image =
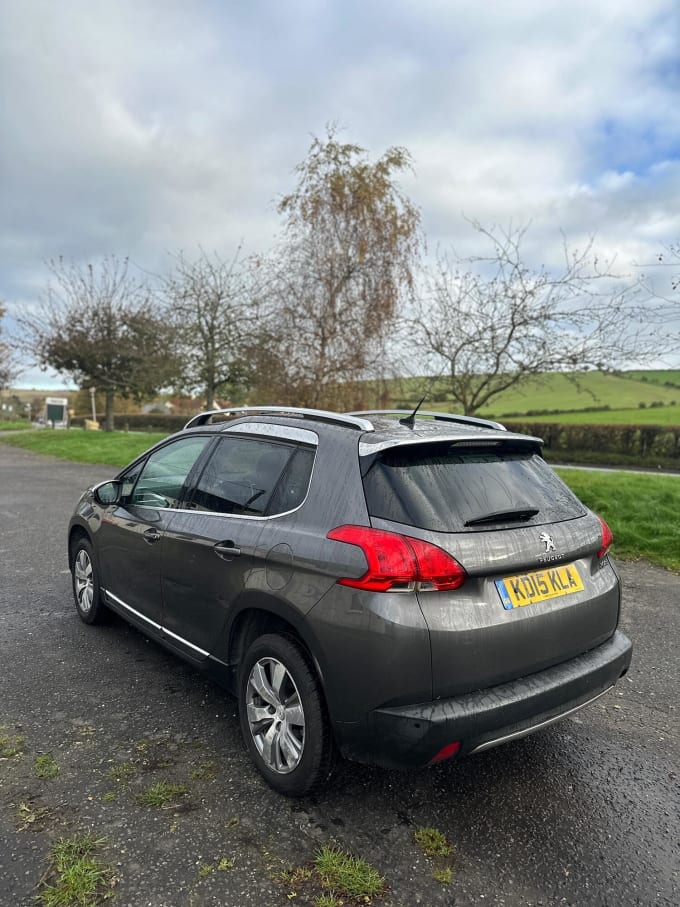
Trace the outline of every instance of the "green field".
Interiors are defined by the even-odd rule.
[[[680,370],[665,369],[667,370],[634,370],[623,372],[624,376],[633,380],[663,385],[672,385],[680,390]]]
[[[668,388],[655,384],[598,372],[591,372],[578,377],[578,385],[566,375],[558,374],[547,375],[539,379],[533,379],[520,390],[509,390],[490,405],[489,409],[501,416],[512,412],[525,413],[534,410],[583,410],[595,407],[608,406],[612,409],[642,409],[639,404],[644,403],[646,409],[653,403],[680,404],[680,388]]]
[[[680,572],[680,478],[638,473],[606,472],[591,472],[573,469],[558,470],[560,475],[586,505],[605,518],[614,532],[615,542],[612,552],[614,556],[624,559],[643,558]],[[0,436],[0,442],[71,461],[100,464],[122,467],[162,437],[162,434],[113,432],[57,431],[43,430]]]
[[[587,372],[574,377],[563,374],[547,374],[538,378],[529,379],[518,388],[512,388],[492,400],[489,406],[480,410],[479,415],[503,419],[510,415],[521,416],[550,412],[554,414],[608,407],[609,411],[593,413],[595,420],[604,423],[611,421],[656,422],[660,424],[680,423],[680,370],[673,371],[633,372],[618,375],[599,372]],[[446,391],[446,382],[440,378],[428,385],[425,378],[394,379],[390,386],[394,406],[398,401],[415,406],[423,393],[430,393],[430,401],[423,404],[423,408],[440,411],[457,411],[458,407],[451,400],[431,399],[441,397]],[[625,418],[612,418],[612,412],[625,411]],[[664,381],[674,384],[670,387],[664,386]],[[634,412],[637,418],[630,420],[630,414]]]
[[[506,424],[511,425],[513,421],[533,421],[545,423],[580,424],[617,424],[634,425],[638,424],[653,425],[680,425],[680,405],[637,409],[612,409],[605,411],[590,412],[586,411],[522,417],[498,417]]]

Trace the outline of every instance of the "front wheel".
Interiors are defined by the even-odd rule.
[[[273,634],[267,634],[255,640],[246,654],[240,675],[239,690],[240,723],[244,741],[257,768],[270,785],[280,793],[291,797],[303,796],[328,778],[334,762],[335,748],[319,682],[301,647],[294,639]]]
[[[76,609],[81,620],[88,624],[95,624],[101,622],[105,613],[105,606],[102,601],[93,552],[90,542],[84,538],[80,538],[75,544],[72,559],[72,580],[73,592]]]

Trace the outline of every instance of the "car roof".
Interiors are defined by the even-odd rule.
[[[261,407],[239,407],[207,411],[196,415],[185,425],[185,430],[201,428],[218,432],[238,430],[238,425],[257,423],[301,428],[301,423],[317,432],[339,428],[358,435],[360,454],[376,453],[389,447],[434,442],[470,443],[475,445],[494,446],[515,442],[539,446],[543,443],[540,438],[509,432],[499,423],[470,416],[426,411],[413,412],[409,410],[377,410],[345,413],[296,407],[265,406]]]

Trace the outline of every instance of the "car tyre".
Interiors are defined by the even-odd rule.
[[[256,639],[247,652],[242,664],[239,683],[239,708],[241,729],[245,744],[257,768],[271,787],[281,794],[292,797],[302,797],[330,777],[335,761],[335,746],[320,684],[304,650],[294,638],[268,633]]]
[[[71,564],[73,596],[77,612],[83,623],[92,625],[102,622],[106,613],[106,608],[102,600],[97,569],[91,544],[86,538],[79,538],[74,546]]]

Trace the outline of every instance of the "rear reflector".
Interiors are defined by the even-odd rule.
[[[467,577],[463,567],[443,549],[422,540],[382,530],[353,525],[344,525],[327,532],[327,538],[360,547],[368,566],[366,573],[357,578],[343,578],[336,580],[340,584],[369,591],[407,590],[417,584],[420,589],[444,591],[459,588]]]
[[[461,744],[458,740],[449,744],[444,747],[430,760],[430,764],[435,764],[446,760],[456,755],[460,749]]]

